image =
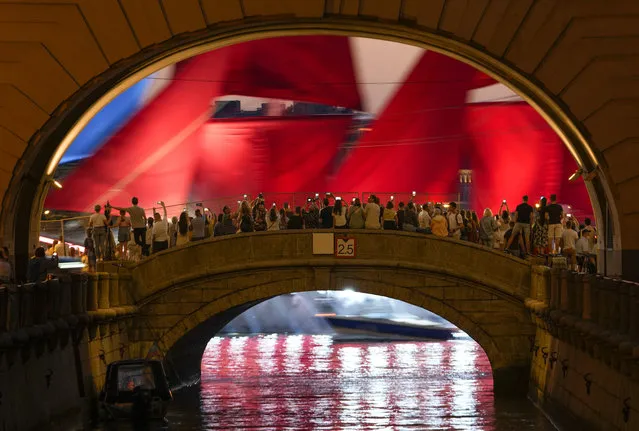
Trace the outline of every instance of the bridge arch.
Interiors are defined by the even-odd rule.
[[[357,242],[357,258],[347,260],[330,256],[313,254],[313,234],[341,235],[345,231],[289,231],[242,234],[192,244],[186,247],[162,252],[132,268],[140,314],[136,340],[148,347],[154,345],[166,355],[169,365],[181,379],[199,373],[199,362],[207,342],[228,322],[252,306],[279,295],[314,290],[341,290],[348,288],[404,301],[436,313],[469,334],[486,352],[493,369],[496,393],[508,393],[526,387],[529,364],[529,338],[535,334],[535,328],[524,305],[530,287],[531,267],[527,262],[472,244],[431,236],[399,232],[348,232]],[[181,274],[178,280],[166,280],[164,271]]]
[[[43,71],[32,88],[25,92],[23,74],[12,72],[7,91],[12,121],[0,124],[11,159],[3,160],[0,188],[3,202],[0,224],[0,236],[13,247],[19,273],[37,237],[38,225],[50,178],[64,147],[103,105],[141,76],[182,57],[243,40],[272,36],[317,33],[381,38],[439,50],[474,65],[513,88],[536,107],[562,137],[584,169],[595,174],[588,185],[600,229],[609,224],[615,234],[605,239],[608,246],[620,251],[623,227],[624,254],[607,260],[618,274],[621,270],[621,256],[628,264],[624,269],[626,278],[637,277],[633,263],[639,249],[633,192],[638,186],[635,166],[628,162],[636,153],[636,133],[630,124],[635,101],[619,95],[632,94],[631,79],[615,79],[621,74],[630,78],[634,72],[625,63],[615,31],[631,25],[632,6],[624,4],[611,7],[602,4],[579,8],[564,3],[552,7],[543,2],[512,2],[507,6],[461,6],[447,2],[356,0],[313,0],[298,2],[229,0],[224,2],[188,2],[190,6],[178,7],[168,0],[150,8],[154,11],[145,17],[138,7],[106,3],[99,6],[82,2],[1,5],[9,22],[41,24],[27,17],[47,13],[52,21],[65,25],[66,32],[38,31],[38,46],[53,55],[47,44],[62,48],[63,55],[53,58],[61,68],[50,74],[52,60],[38,49],[21,50],[17,63],[27,71]],[[612,34],[615,42],[593,46],[600,38],[582,38],[589,34]],[[17,30],[13,30],[12,43],[35,42]],[[592,85],[595,76],[609,76],[611,83]],[[51,85],[62,73],[68,85]],[[564,67],[564,58],[575,58],[569,67]]]

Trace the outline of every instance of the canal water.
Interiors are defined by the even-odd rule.
[[[388,343],[338,342],[330,336],[292,335],[267,335],[239,337],[215,337],[209,344],[202,361],[202,381],[200,385],[175,392],[175,400],[170,412],[168,429],[185,430],[482,430],[550,431],[555,429],[538,409],[526,400],[493,402],[491,367],[482,349],[473,340],[459,340],[443,342],[398,342]]]

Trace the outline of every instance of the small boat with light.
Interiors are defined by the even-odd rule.
[[[99,397],[100,406],[105,419],[109,420],[126,419],[137,421],[143,421],[164,420],[168,408],[173,399],[161,361],[140,359],[118,361],[108,364],[106,372],[105,383]]]

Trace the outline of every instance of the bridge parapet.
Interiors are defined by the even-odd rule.
[[[193,243],[183,247],[171,249],[154,255],[130,269],[135,281],[135,300],[142,304],[160,292],[209,277],[241,271],[255,270],[270,271],[278,268],[309,267],[346,267],[420,270],[486,286],[522,302],[529,295],[531,279],[531,265],[525,261],[475,244],[427,235],[395,231],[335,230],[318,230],[314,231],[293,231],[265,232],[231,235]],[[356,258],[345,258],[313,253],[313,234],[332,233],[337,237],[347,236],[356,240]],[[316,286],[321,290],[328,286]]]
[[[66,345],[69,337],[80,337],[86,327],[95,329],[105,333],[110,331],[107,325],[116,324],[124,318],[131,316],[137,312],[137,307],[133,303],[130,293],[131,276],[127,274],[102,273],[70,273],[39,283],[29,283],[21,285],[0,285],[0,353],[37,344],[41,341],[46,341],[52,350],[57,344]]]

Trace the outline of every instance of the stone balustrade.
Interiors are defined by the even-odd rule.
[[[581,274],[565,270],[537,266],[533,268],[533,278],[530,297],[526,302],[527,307],[531,310],[538,324],[554,336],[571,344],[590,354],[593,358],[601,360],[629,376],[639,380],[639,284],[597,275]]]
[[[62,274],[58,277],[41,283],[31,283],[20,285],[0,285],[0,352],[24,345],[33,340],[51,336],[57,332],[114,322],[122,318],[136,314],[137,308],[133,303],[130,293],[131,278],[129,274],[102,273],[72,273]]]

